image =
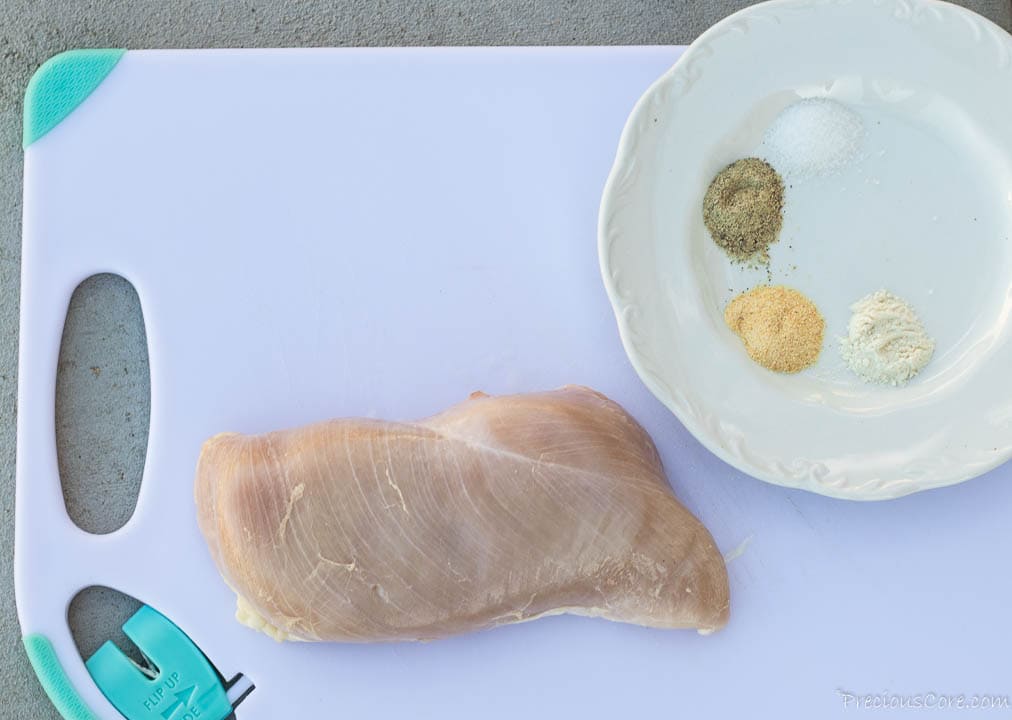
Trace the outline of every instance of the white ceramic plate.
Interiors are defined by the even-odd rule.
[[[932,0],[779,0],[745,9],[708,30],[639,101],[626,125],[600,210],[599,247],[602,270],[627,353],[645,383],[711,451],[745,472],[770,482],[849,499],[884,499],[967,480],[1012,457],[1012,36],[964,8]],[[701,201],[711,179],[729,162],[758,153],[763,132],[782,109],[803,97],[831,97],[846,103],[863,115],[867,132],[859,161],[834,176],[788,188],[781,240],[771,248],[770,274],[733,265],[711,239],[702,222]],[[753,363],[723,321],[723,307],[735,294],[769,280],[797,288],[814,300],[826,319],[826,340],[819,362],[799,375],[777,375]],[[937,344],[933,361],[906,387],[866,386],[846,369],[838,348],[855,300],[884,287],[912,303]]]

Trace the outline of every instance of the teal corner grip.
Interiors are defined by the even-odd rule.
[[[79,695],[67,676],[48,638],[40,634],[28,634],[22,640],[32,666],[43,688],[58,711],[67,720],[99,720]]]
[[[125,49],[84,49],[66,51],[51,58],[41,65],[31,78],[25,94],[23,124],[23,149],[27,147],[54,128],[85,100],[102,82],[125,54]]]
[[[85,663],[91,676],[108,700],[129,720],[224,720],[234,712],[216,672],[196,645],[177,627],[161,614],[147,606],[142,606],[123,626],[123,631],[157,669],[156,673],[145,672],[109,640]]]

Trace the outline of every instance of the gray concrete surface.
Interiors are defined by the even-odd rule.
[[[72,47],[235,47],[347,45],[658,44],[688,43],[713,22],[747,4],[749,0],[544,0],[502,0],[496,3],[473,0],[391,0],[202,2],[195,0],[0,0],[0,207],[0,614],[0,718],[57,719],[29,667],[21,647],[14,602],[12,568],[16,391],[16,362],[20,243],[21,183],[20,113],[22,92],[34,68],[54,53]],[[141,314],[130,286],[114,277],[93,278],[76,294],[67,321],[59,366],[57,409],[61,472],[70,513],[84,528],[98,532],[113,530],[128,518],[140,479],[146,441],[148,411],[147,362]],[[74,605],[70,616],[84,652],[92,651],[116,619],[130,612],[132,603],[106,593],[94,593]],[[1011,0],[960,0],[1006,28],[1012,27]]]

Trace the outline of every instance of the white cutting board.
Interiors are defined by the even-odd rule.
[[[623,353],[598,271],[595,228],[599,198],[626,115],[640,93],[679,56],[679,48],[442,49],[128,52],[83,105],[26,150],[15,587],[23,632],[47,634],[77,691],[102,719],[119,717],[90,680],[66,627],[66,606],[79,587],[109,584],[159,609],[191,636],[226,676],[243,671],[257,686],[239,710],[239,720],[302,718],[745,717],[829,717],[847,713],[840,693],[1012,693],[1008,662],[1011,638],[1012,467],[962,485],[881,504],[854,504],[779,488],[742,476],[707,453],[641,385]],[[260,432],[337,416],[420,418],[465,398],[473,390],[507,394],[568,384],[590,384],[624,405],[653,434],[675,489],[728,553],[751,539],[729,566],[733,609],[728,629],[712,636],[638,628],[583,618],[559,617],[431,643],[382,645],[280,644],[233,621],[234,599],[212,566],[195,522],[191,480],[201,440],[219,431]],[[53,402],[59,342],[69,298],[81,279],[109,270],[134,283],[145,315],[151,371],[151,425],[146,466],[136,514],[122,530],[103,538],[83,534],[65,516],[57,471]]]

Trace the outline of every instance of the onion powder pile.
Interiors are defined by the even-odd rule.
[[[936,342],[928,335],[912,307],[900,298],[884,290],[880,290],[861,299],[851,307],[853,313],[848,326],[848,336],[841,341],[843,357],[850,369],[865,382],[892,385],[904,384],[916,375],[932,358]]]

